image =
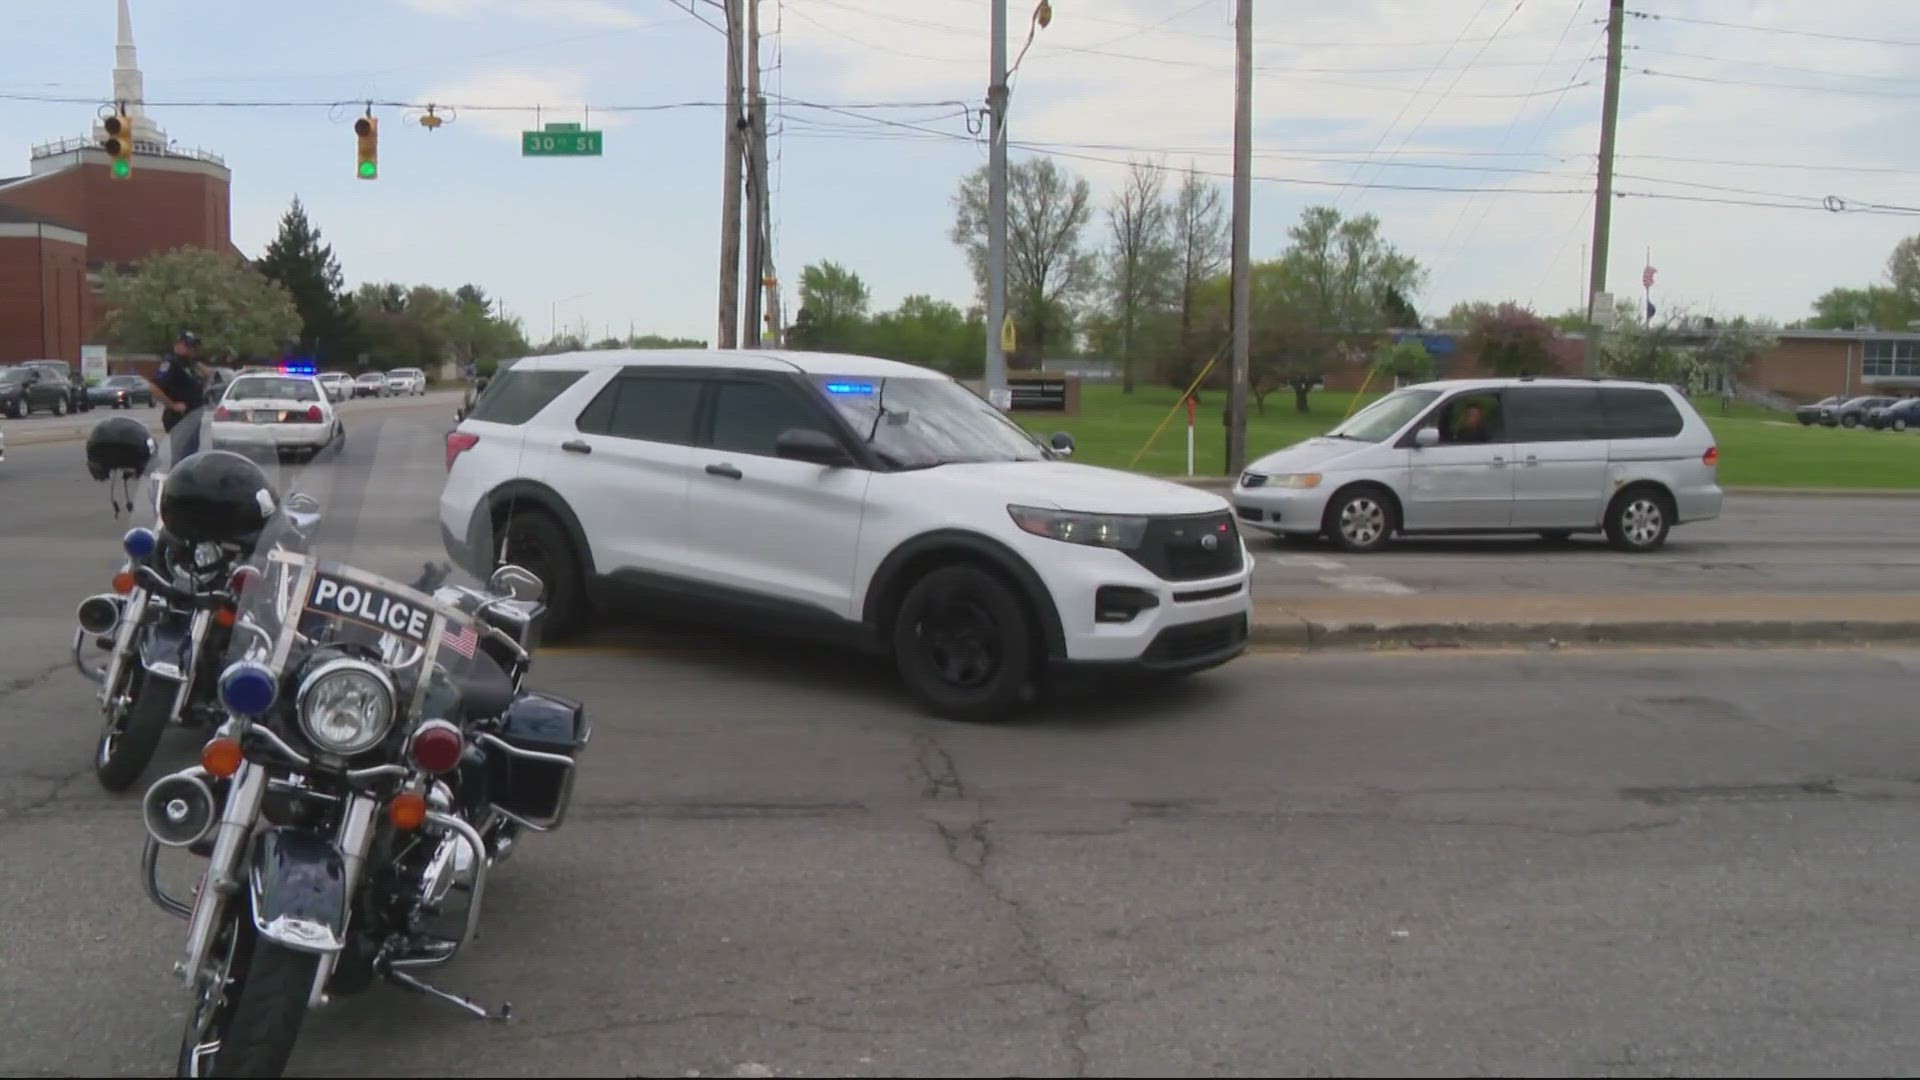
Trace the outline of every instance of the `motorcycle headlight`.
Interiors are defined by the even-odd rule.
[[[1147,517],[1090,514],[1010,504],[1008,510],[1014,521],[1024,531],[1065,542],[1124,550],[1136,549],[1143,542],[1148,522]]]
[[[317,749],[342,756],[350,756],[378,745],[392,726],[395,709],[395,687],[385,671],[364,661],[342,658],[321,665],[303,680],[298,695],[298,716],[303,731]]]

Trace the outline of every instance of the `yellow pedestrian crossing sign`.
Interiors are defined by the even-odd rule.
[[[1003,353],[1012,353],[1016,351],[1016,327],[1010,312],[1004,317],[1000,332],[1000,340]]]

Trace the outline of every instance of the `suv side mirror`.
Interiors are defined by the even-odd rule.
[[[1415,436],[1414,444],[1416,448],[1428,448],[1438,445],[1440,441],[1440,433],[1437,427],[1430,426],[1419,429]]]
[[[1075,448],[1075,440],[1070,433],[1063,431],[1056,431],[1049,438],[1049,444],[1054,451],[1064,456],[1071,456]]]
[[[842,445],[826,432],[811,428],[791,428],[781,434],[776,443],[776,453],[781,458],[804,461],[831,467],[851,465],[853,460]]]

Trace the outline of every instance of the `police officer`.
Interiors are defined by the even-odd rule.
[[[199,449],[207,376],[199,357],[200,340],[192,331],[183,331],[173,346],[172,355],[161,362],[150,382],[156,399],[162,409],[162,425],[170,438],[173,461],[177,463]]]

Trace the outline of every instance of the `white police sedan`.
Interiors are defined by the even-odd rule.
[[[271,450],[281,454],[316,454],[344,437],[344,430],[331,401],[317,378],[306,374],[244,374],[230,381],[213,412],[205,441],[212,447],[237,450]]]

